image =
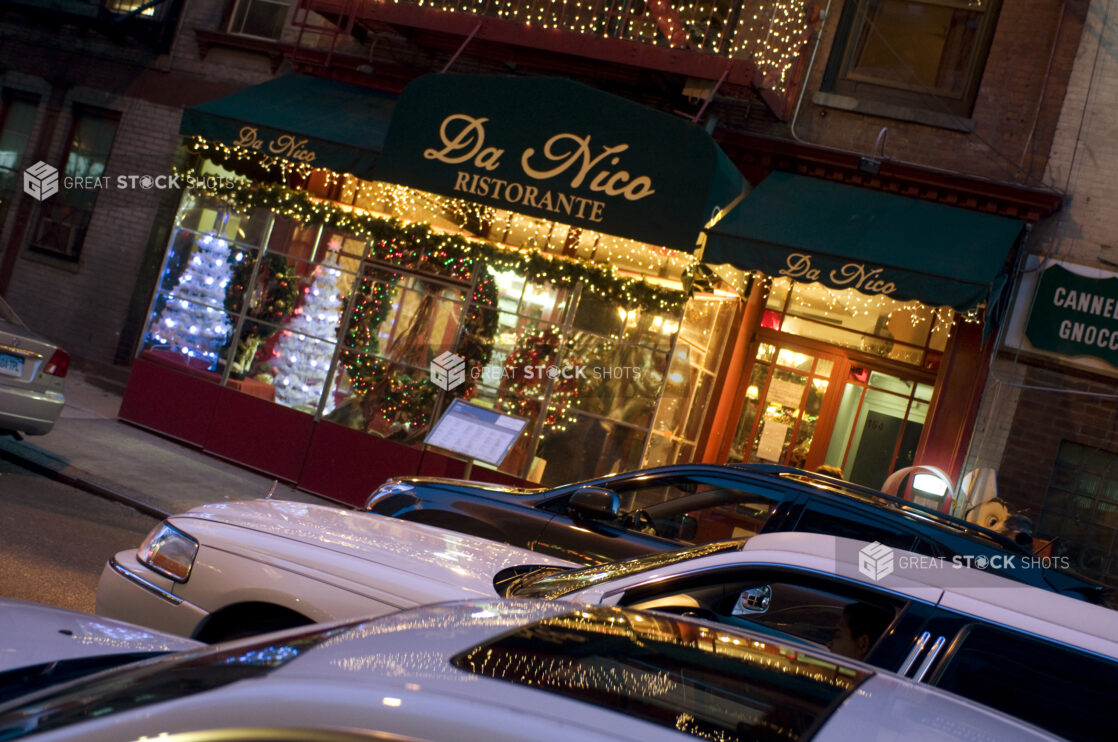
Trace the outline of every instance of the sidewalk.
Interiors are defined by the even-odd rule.
[[[269,477],[128,424],[116,419],[127,378],[127,369],[85,367],[80,362],[68,373],[65,390],[67,404],[53,430],[45,436],[25,436],[22,441],[0,435],[0,455],[38,472],[103,497],[119,501],[149,515],[161,517],[205,503],[266,497],[274,485],[273,498],[346,507],[339,503],[292,488]]]

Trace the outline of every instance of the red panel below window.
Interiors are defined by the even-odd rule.
[[[232,460],[286,481],[294,482],[298,480],[314,426],[313,416],[273,403],[251,393],[219,387],[221,393],[204,446],[207,452]]]
[[[319,422],[313,431],[298,484],[302,489],[360,507],[372,491],[389,477],[415,474],[419,467],[420,451],[401,444],[328,422]]]
[[[151,362],[142,357],[133,363],[118,418],[199,446],[203,446],[218,400],[221,387],[192,373],[185,373],[160,363]]]

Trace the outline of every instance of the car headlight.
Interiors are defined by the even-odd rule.
[[[189,577],[199,546],[197,540],[166,522],[163,522],[149,533],[140,546],[137,553],[138,560],[155,571],[177,582],[185,582]]]

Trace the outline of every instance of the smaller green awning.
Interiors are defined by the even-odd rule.
[[[712,264],[729,264],[775,277],[786,276],[801,282],[820,282],[836,289],[855,288],[867,294],[882,294],[901,301],[918,300],[926,304],[966,310],[990,300],[1003,283],[1006,260],[1025,224],[1018,220],[784,172],[772,172],[729,215],[708,231],[703,261]]]
[[[370,179],[384,143],[397,96],[363,87],[305,75],[288,74],[227,96],[185,110],[180,130],[182,135],[197,135],[232,146],[238,145],[294,161]]]

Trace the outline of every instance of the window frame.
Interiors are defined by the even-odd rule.
[[[35,111],[32,121],[32,127],[23,148],[13,165],[12,172],[15,177],[12,193],[18,193],[20,168],[26,158],[29,150],[36,137],[34,127],[35,121],[38,117],[42,99],[40,95],[30,92],[6,87],[0,90],[0,138],[5,131],[11,116],[13,105],[22,104],[34,107]],[[0,198],[5,193],[0,190]]]
[[[820,592],[826,592],[849,602],[863,602],[880,607],[888,604],[894,612],[893,619],[875,640],[867,652],[865,661],[877,664],[869,658],[894,644],[889,630],[899,626],[917,605],[930,610],[933,605],[919,598],[878,586],[872,586],[840,576],[803,567],[759,563],[751,564],[720,565],[664,578],[655,578],[602,594],[602,602],[624,608],[649,600],[691,590],[706,583],[727,585],[750,582],[789,583]],[[742,624],[728,623],[733,628],[772,634],[786,634],[782,640],[804,642],[818,649],[820,645],[811,639],[774,629],[763,622],[746,617],[738,619]],[[651,595],[654,590],[660,595]]]
[[[279,41],[282,37],[284,31],[288,24],[293,5],[293,0],[231,0],[228,13],[227,19],[223,26],[226,32],[238,36],[275,41]],[[283,18],[275,35],[267,36],[249,32],[243,30],[252,6],[257,3],[268,5],[281,5],[285,7]],[[243,17],[239,14],[244,9]],[[234,27],[240,25],[240,29]]]
[[[59,193],[40,203],[27,249],[34,253],[70,263],[79,263],[90,224],[103,188],[94,188],[92,198],[83,203],[85,199],[74,194],[85,194],[89,190],[60,188]],[[103,155],[102,179],[112,157],[120,127],[121,111],[82,104],[75,104],[72,109],[66,145],[59,159],[58,171],[60,178],[68,177],[66,172],[71,156],[75,151],[75,138],[83,121],[96,119],[112,123],[113,129],[108,148]],[[66,227],[73,228],[77,225],[77,237],[72,237],[64,249],[59,249],[54,245],[44,244],[43,237],[47,220],[63,223],[56,216],[60,214],[67,219],[75,219]]]
[[[962,91],[957,97],[926,89],[921,85],[900,86],[853,76],[851,71],[860,36],[867,25],[867,16],[871,0],[857,0],[845,5],[841,14],[819,92],[813,98],[817,104],[948,128],[970,131],[974,125],[966,118],[972,115],[988,60],[1002,5],[1001,0],[987,0],[987,7],[980,10],[982,18],[968,62]],[[968,9],[966,4],[949,0],[875,0],[881,3],[901,3],[962,9]]]

